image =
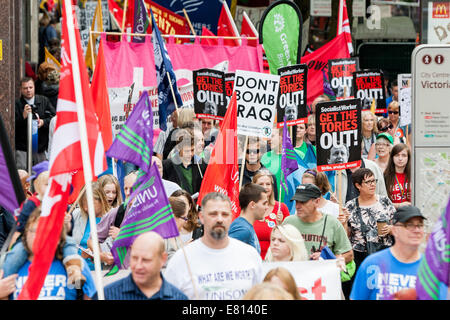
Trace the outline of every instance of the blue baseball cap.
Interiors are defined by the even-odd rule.
[[[27,181],[30,181],[36,178],[42,173],[49,170],[49,163],[48,161],[44,161],[42,162],[41,162],[32,167],[32,171],[34,172],[28,179],[27,177]]]

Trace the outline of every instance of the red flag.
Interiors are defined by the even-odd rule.
[[[343,33],[346,35],[346,38],[349,51],[349,55],[353,53],[353,48],[349,20],[347,10],[346,0],[340,0],[338,16],[337,36]]]
[[[327,68],[328,64],[328,60],[332,59],[349,58],[350,56],[348,49],[347,42],[345,34],[341,34],[329,42],[313,52],[301,58],[301,64],[307,64],[308,68],[307,83],[308,83],[307,104],[310,105],[317,96],[323,94],[323,75],[322,70]]]
[[[218,43],[217,39],[215,38],[201,38],[200,43],[203,45],[217,45]],[[202,36],[215,36],[213,32],[210,31],[210,30],[203,26],[202,29]]]
[[[97,58],[97,64],[93,75],[91,87],[93,101],[95,110],[98,120],[102,136],[104,149],[107,150],[111,146],[113,138],[112,133],[111,117],[106,75],[106,67],[103,49],[103,39],[102,39],[99,46]]]
[[[213,150],[211,156],[210,161],[207,167],[200,190],[197,202],[200,204],[203,198],[207,193],[214,192],[219,192],[225,194],[230,198],[232,205],[232,211],[233,219],[237,218],[240,214],[239,199],[239,182],[237,128],[237,109],[236,94],[234,92],[223,121]]]
[[[258,37],[258,33],[252,22],[249,18],[245,11],[243,13],[243,18],[241,26],[241,36],[254,37]],[[257,41],[259,40],[248,40],[248,45],[257,47]]]
[[[234,21],[233,17],[232,17],[227,4],[224,0],[218,22],[217,31],[217,36],[227,36],[240,37]],[[239,46],[241,42],[237,39],[224,39],[224,44],[230,46]]]
[[[65,6],[66,2],[63,2],[63,13],[61,53],[62,63],[60,85],[57,108],[57,117],[52,146],[52,150],[49,168],[49,184],[42,202],[42,212],[39,221],[33,246],[34,257],[29,269],[29,276],[19,295],[18,300],[36,300],[39,295],[49,269],[54,258],[56,248],[59,241],[70,192],[71,172],[82,169],[81,145],[77,111],[83,102],[85,116],[90,158],[94,176],[106,170],[106,159],[104,153],[103,143],[94,109],[83,52],[81,48],[80,35],[74,29],[76,52],[71,52],[68,33],[69,29]],[[75,83],[81,87],[82,101],[77,100],[75,90]],[[77,68],[80,76],[79,80],[73,77]],[[76,17],[70,23],[76,26]],[[78,61],[78,65],[74,63],[76,54]],[[68,7],[74,17],[73,9]]]
[[[119,28],[122,28],[123,14],[123,9],[113,0],[108,0],[108,7],[110,12],[112,16],[115,20],[118,25]]]

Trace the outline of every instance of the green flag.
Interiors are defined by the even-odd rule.
[[[263,14],[259,29],[259,42],[263,44],[268,61],[271,74],[277,74],[279,68],[297,64],[300,63],[303,21],[301,13],[299,9],[295,3],[287,0],[279,0],[268,7]]]

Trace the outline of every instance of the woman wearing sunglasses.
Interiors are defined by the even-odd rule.
[[[408,131],[407,133],[406,127],[402,126],[401,128],[399,125],[400,118],[400,114],[399,103],[396,101],[392,101],[388,106],[388,118],[393,126],[392,132],[391,134],[394,138],[394,145],[398,144],[399,143],[406,143],[410,141],[410,126]]]

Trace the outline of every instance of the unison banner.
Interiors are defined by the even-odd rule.
[[[267,138],[271,137],[274,120],[276,111],[275,106],[278,98],[279,82],[279,76],[270,74],[237,70],[236,72],[234,88],[236,93],[237,105],[237,133],[248,136],[255,136]]]
[[[309,300],[341,300],[341,285],[340,270],[337,265],[337,260],[318,260],[316,261],[275,262],[264,262],[262,265],[263,270],[262,275],[262,279],[271,270],[280,267],[286,268],[292,275],[296,283],[297,288],[301,296],[306,298]]]
[[[300,62],[301,53],[300,51],[302,40],[302,32],[303,22],[302,15],[298,7],[293,1],[280,0],[271,4],[264,13],[261,19],[259,29],[259,43],[263,44],[269,65],[271,74],[277,74],[279,68],[296,64]]]
[[[223,120],[226,110],[225,73],[223,72],[211,69],[193,70],[194,105],[194,110],[197,118],[206,118],[216,120]]]
[[[332,89],[337,99],[343,99],[347,98],[351,96],[353,92],[352,88],[353,78],[353,73],[359,70],[359,60],[356,56],[356,58],[334,59],[329,60],[328,65],[328,76],[330,83]]]
[[[297,125],[298,124],[307,122],[307,107],[306,103],[307,95],[307,65],[295,65],[291,66],[285,67],[277,69],[280,77],[280,82],[277,107],[277,129],[284,126],[284,117],[286,114],[286,122],[287,126]]]
[[[375,99],[376,106],[375,113],[387,113],[386,104],[386,100],[384,86],[384,78],[383,73],[379,70],[367,70],[365,71],[358,71],[353,73],[353,96],[361,100],[361,106],[363,110],[370,109],[372,104]]]
[[[361,142],[362,138],[361,131],[362,130],[360,99],[349,99],[347,100],[340,100],[318,103],[316,107],[316,137],[317,159],[317,171],[324,171],[341,170],[359,167],[361,164]]]

